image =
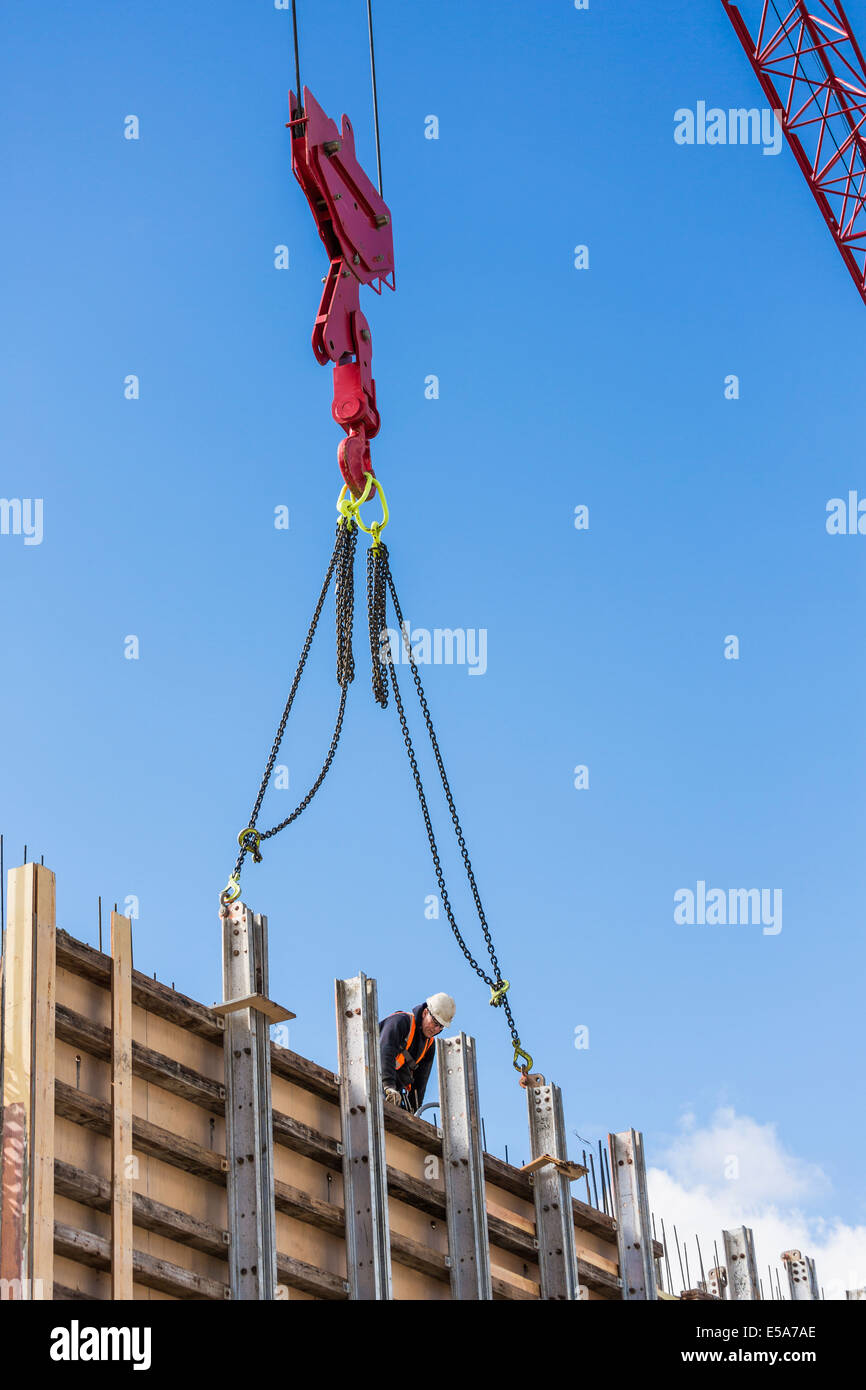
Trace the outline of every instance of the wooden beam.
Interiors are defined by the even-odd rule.
[[[399,1108],[388,1106],[385,1109],[385,1127],[387,1131],[421,1149],[424,1153],[442,1155],[442,1140],[436,1127],[425,1120]]]
[[[0,1205],[0,1277],[13,1298],[26,1298],[29,1273],[29,1219],[31,1143],[32,962],[33,954],[32,913],[29,917],[23,868],[9,870],[8,879],[8,915],[3,965],[4,979],[2,1127],[2,1185]]]
[[[134,1115],[132,1121],[133,1148],[221,1186],[225,1186],[227,1164],[225,1156]],[[55,1108],[58,1115],[103,1135],[111,1135],[111,1112],[108,1104],[59,1080],[56,1084]]]
[[[337,1140],[333,1139],[310,1126],[278,1111],[272,1110],[274,1142],[321,1163],[333,1171],[342,1171],[342,1147]]]
[[[132,1003],[208,1041],[223,1046],[224,1021],[200,1003],[133,969],[131,979]],[[57,965],[108,990],[111,982],[111,958],[60,930],[57,934]]]
[[[445,1195],[424,1182],[389,1165],[387,1169],[388,1190],[390,1195],[432,1217],[443,1220],[447,1219]]]
[[[578,1255],[577,1259],[579,1283],[611,1300],[622,1301],[622,1286],[618,1277],[588,1262]]]
[[[345,1220],[343,1208],[333,1203],[316,1198],[285,1182],[275,1179],[275,1206],[277,1211],[342,1239],[345,1231]]]
[[[538,1263],[538,1250],[533,1228],[531,1235],[523,1226],[518,1226],[503,1218],[496,1216],[488,1208],[488,1228],[491,1245],[518,1255],[528,1262]]]
[[[223,1116],[225,1108],[225,1089],[222,1084],[183,1064],[134,1040],[132,1044],[132,1063],[133,1075],[204,1108],[213,1114]],[[111,1062],[111,1032],[108,1027],[95,1022],[63,1005],[58,1004],[56,1014],[56,1039],[101,1060]]]
[[[225,1260],[229,1239],[228,1231],[139,1193],[134,1193],[132,1212],[134,1226],[173,1240],[188,1247]],[[108,1180],[59,1160],[55,1160],[55,1193],[95,1210],[109,1213],[111,1209],[111,1184]]]
[[[271,1065],[272,1073],[285,1079],[305,1090],[337,1104],[339,1100],[339,1084],[335,1074],[294,1052],[271,1041]]]
[[[53,1245],[54,1201],[53,1176],[55,1137],[54,1091],[55,1083],[56,935],[56,886],[54,872],[36,863],[25,866],[32,885],[34,946],[34,1001],[32,1155],[32,1297],[53,1299],[54,1252]]]
[[[588,1169],[584,1166],[565,1159],[559,1159],[549,1154],[545,1153],[522,1165],[520,1171],[527,1174],[534,1174],[548,1165],[552,1165],[572,1182],[586,1176]]]
[[[4,962],[5,1002],[3,1048],[3,1172],[0,1237],[0,1275],[17,1298],[50,1300],[53,1295],[53,1195],[56,971],[55,880],[53,873],[42,865],[31,863],[9,870],[8,917]]]
[[[348,1300],[349,1290],[347,1281],[331,1273],[284,1254],[277,1252],[277,1274],[281,1283],[312,1295],[321,1300]]]
[[[213,1005],[213,1013],[220,1017],[249,1008],[265,1015],[272,1024],[296,1019],[297,1015],[260,993],[251,994]]]
[[[178,1299],[220,1301],[229,1297],[228,1285],[198,1274],[165,1260],[158,1259],[141,1251],[132,1251],[133,1276],[136,1283],[171,1295]],[[59,1222],[54,1223],[54,1249],[56,1254],[98,1270],[107,1271],[111,1269],[111,1244],[109,1240],[90,1232],[80,1230]]]
[[[114,910],[111,915],[112,995],[111,1060],[112,1086],[111,1115],[112,1167],[111,1204],[111,1278],[112,1300],[130,1301],[133,1297],[133,1193],[132,1182],[135,1160],[132,1150],[132,1011],[131,988],[132,958],[131,921]]]
[[[508,1279],[492,1273],[492,1284],[494,1300],[527,1301],[539,1301],[539,1286],[519,1276],[510,1274]],[[519,1279],[520,1283],[511,1282]]]

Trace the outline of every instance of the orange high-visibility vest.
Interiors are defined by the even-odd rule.
[[[416,1021],[414,1013],[408,1015],[411,1019],[408,1037],[403,1050],[396,1056],[395,1069],[397,1072],[407,1061],[407,1054],[413,1040],[416,1029]],[[427,1051],[434,1045],[434,1039],[425,1038],[425,1045],[418,1059],[409,1058],[413,1068],[417,1067],[426,1055]],[[406,1011],[395,1011],[399,1013],[406,1013]]]

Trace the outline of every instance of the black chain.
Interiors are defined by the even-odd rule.
[[[466,959],[476,973],[491,989],[500,988],[503,983],[499,964],[477,885],[430,713],[407,631],[390,567],[387,547],[381,542],[368,553],[368,596],[372,595],[370,615],[371,645],[373,656],[373,688],[377,691],[377,665],[389,673],[404,740],[424,821],[442,901],[452,932]],[[481,926],[494,974],[492,979],[473,957],[460,932],[450,903],[428,806],[395,672],[396,655],[380,644],[386,627],[385,600],[386,585],[391,597],[397,622],[407,653],[414,682]],[[503,994],[500,999],[515,1047],[520,1047],[520,1040],[507,997]],[[387,684],[384,699],[378,702],[384,706],[387,702]]]
[[[372,682],[374,698],[383,709],[387,707],[388,693],[387,661],[390,657],[385,636],[387,626],[386,603],[387,596],[386,581],[387,558],[384,564],[378,562],[377,558],[383,546],[381,541],[378,546],[372,546],[367,553],[367,592],[370,644],[372,663]]]
[[[257,820],[319,621],[326,597],[335,573],[337,658],[337,678],[341,691],[335,726],[329,749],[319,775],[305,797],[285,820],[259,835],[261,841],[268,839],[292,823],[308,806],[326,777],[334,758],[341,734],[348,687],[354,677],[354,659],[352,649],[352,626],[354,610],[354,557],[357,540],[357,530],[354,525],[340,521],[337,528],[335,545],[309,628],[296,671],[266,766],[248,825],[249,829],[255,829]],[[249,842],[241,846],[232,877],[238,880],[247,852],[260,858],[251,838]]]

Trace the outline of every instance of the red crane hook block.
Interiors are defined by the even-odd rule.
[[[393,238],[389,208],[357,160],[351,123],[344,113],[341,131],[304,86],[303,109],[299,110],[294,92],[290,92],[292,169],[306,196],[330,261],[312,337],[313,352],[320,363],[334,362],[332,416],[348,436],[337,449],[341,474],[355,498],[361,495],[372,466],[368,441],[378,433],[380,421],[372,372],[372,338],[369,324],[360,307],[360,284],[366,284],[380,294],[382,285],[395,289]]]

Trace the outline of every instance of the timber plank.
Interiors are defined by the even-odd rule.
[[[132,1153],[132,1051],[131,1042],[132,1014],[131,991],[132,951],[131,921],[114,910],[111,915],[112,986],[111,991],[112,1020],[111,1031],[111,1162],[112,1166],[111,1199],[111,1275],[112,1299],[130,1301],[133,1297],[133,1195],[130,1168]]]
[[[132,1003],[213,1043],[222,1046],[224,1035],[224,1022],[208,1008],[187,996],[133,969],[131,979]],[[57,965],[73,973],[90,980],[108,990],[111,982],[111,957],[61,931],[57,931]]]
[[[223,1115],[225,1108],[225,1090],[224,1086],[190,1067],[136,1041],[132,1042],[133,1075],[198,1105],[216,1115]],[[61,1004],[57,1007],[57,1038],[62,1041],[101,1060],[110,1061],[111,1055],[110,1031],[108,1027],[94,1022]]]
[[[491,1279],[494,1300],[529,1301],[538,1301],[540,1297],[539,1285],[532,1285],[530,1281],[522,1279],[520,1285],[510,1280],[494,1274]],[[521,1276],[511,1275],[512,1279],[516,1280]]]
[[[277,1252],[277,1272],[279,1281],[289,1286],[324,1300],[348,1300],[349,1290],[348,1282],[340,1277],[302,1261]]]
[[[229,1240],[229,1232],[142,1194],[135,1193],[133,1197],[133,1225],[215,1257],[225,1259]],[[109,1212],[111,1201],[111,1183],[105,1179],[60,1160],[55,1160],[55,1193],[98,1211]]]
[[[339,1100],[339,1083],[336,1074],[276,1043],[271,1040],[271,1066],[273,1074],[282,1077],[303,1089],[337,1104]]]
[[[335,1171],[342,1171],[342,1146],[338,1141],[327,1136],[312,1127],[281,1112],[272,1110],[274,1141],[291,1150],[314,1160]]]
[[[43,1299],[53,1298],[54,1259],[53,1238],[54,1208],[53,1171],[55,1136],[55,1018],[56,996],[56,886],[54,872],[34,863],[24,866],[32,896],[33,968],[33,1108],[31,1116],[32,1210],[32,1278]]]
[[[285,1182],[275,1180],[275,1202],[276,1210],[331,1234],[343,1238],[345,1230],[345,1221],[343,1208],[335,1204],[316,1198]]]
[[[227,1162],[223,1156],[186,1138],[134,1115],[132,1123],[133,1148],[221,1186],[225,1186]],[[55,1099],[56,1113],[73,1122],[101,1134],[111,1134],[110,1105],[58,1080]]]
[[[161,1260],[140,1251],[134,1251],[132,1258],[134,1280],[141,1285],[170,1294],[179,1299],[221,1301],[229,1297],[228,1285],[195,1273],[165,1260]],[[106,1238],[55,1221],[54,1232],[54,1253],[95,1269],[109,1271],[111,1267],[111,1242]]]
[[[618,1277],[603,1270],[578,1256],[577,1258],[579,1283],[608,1298],[615,1300],[622,1300],[622,1288]]]
[[[420,1180],[395,1168],[391,1165],[387,1165],[388,1194],[434,1218],[446,1219],[446,1205],[444,1195]]]

